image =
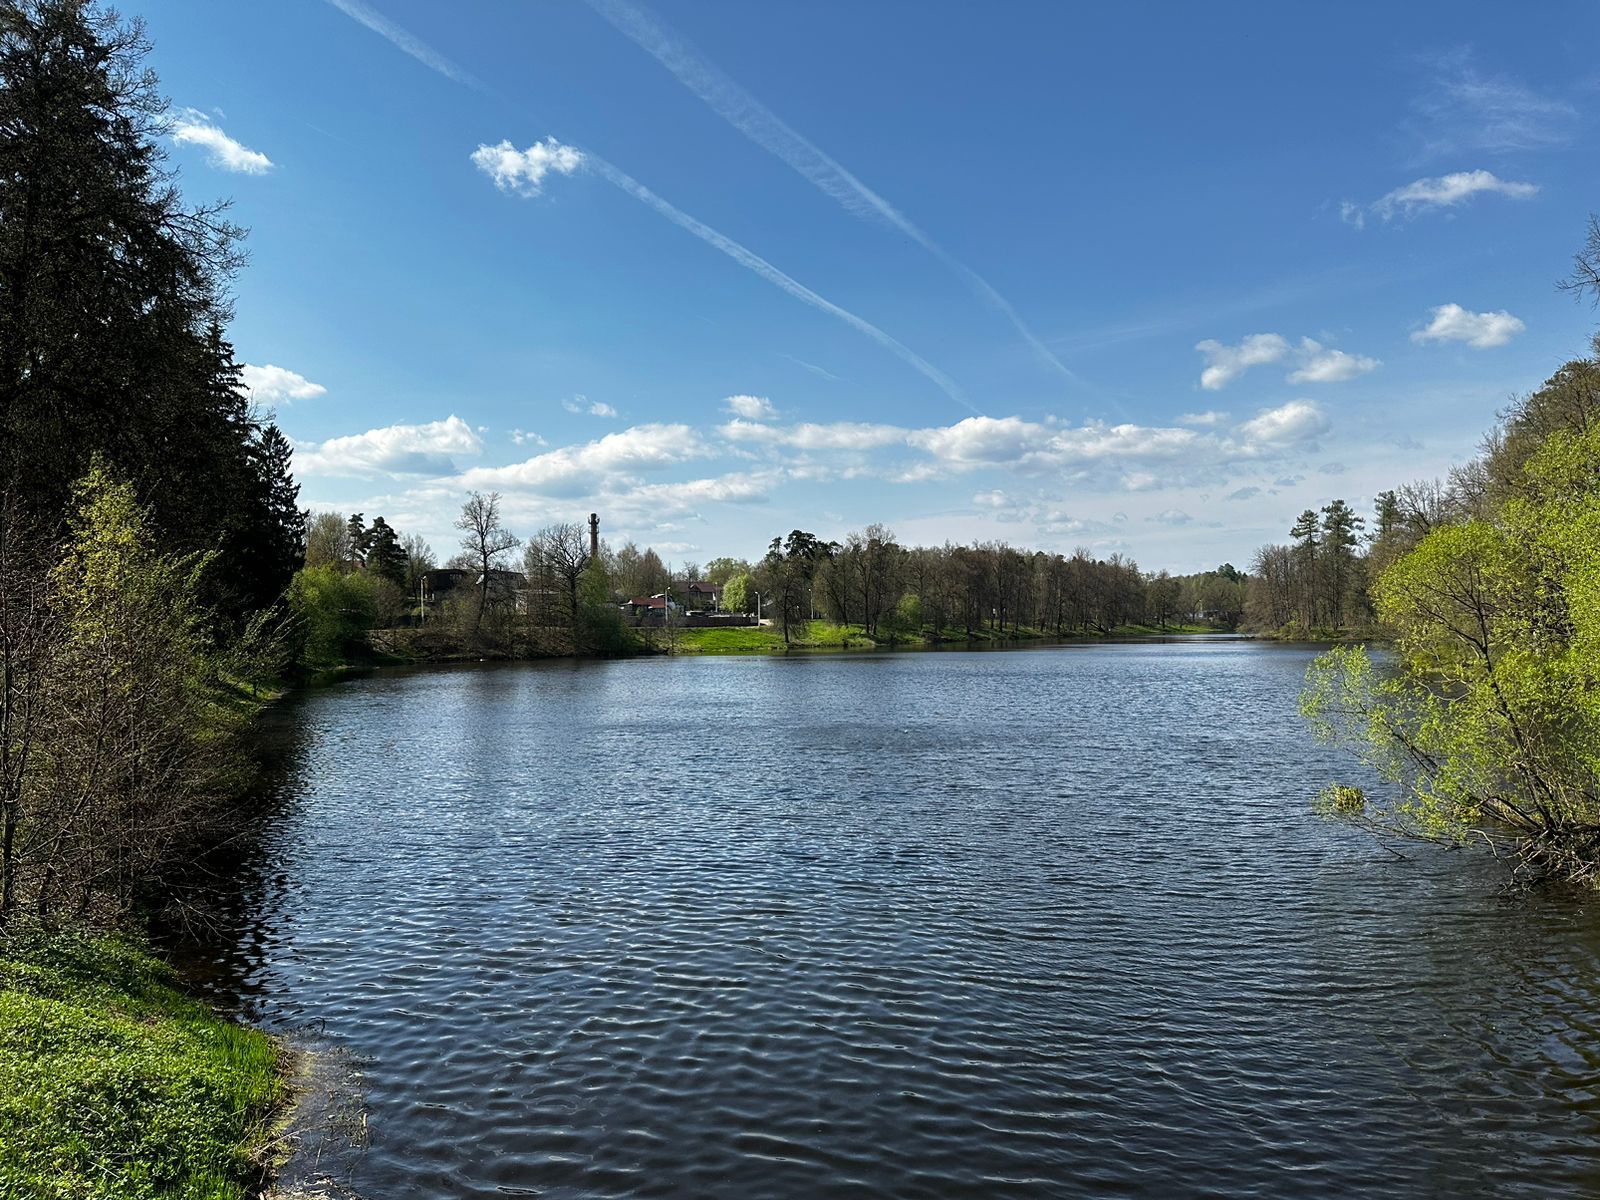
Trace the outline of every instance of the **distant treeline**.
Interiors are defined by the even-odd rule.
[[[1248,578],[1229,564],[1193,576],[1144,571],[1118,554],[1099,560],[1083,549],[1069,555],[1025,550],[1000,542],[928,547],[902,546],[889,529],[877,524],[833,542],[799,529],[774,540],[758,562],[728,557],[669,565],[654,549],[629,543],[592,554],[587,530],[575,523],[549,524],[523,541],[502,526],[498,495],[472,494],[462,508],[460,552],[445,564],[470,578],[438,602],[434,552],[421,538],[401,536],[380,516],[367,526],[364,514],[319,513],[310,519],[306,565],[290,589],[291,600],[308,635],[304,642],[311,666],[328,666],[360,656],[368,629],[434,623],[464,638],[454,649],[495,648],[508,653],[617,653],[631,648],[621,610],[639,611],[660,600],[665,624],[672,612],[711,604],[725,612],[759,613],[779,628],[786,642],[796,627],[816,616],[882,640],[1110,632],[1127,626],[1236,628],[1245,610]]]

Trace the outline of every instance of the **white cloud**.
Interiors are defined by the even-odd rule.
[[[1379,360],[1369,357],[1352,355],[1340,350],[1326,348],[1311,338],[1302,338],[1299,351],[1301,366],[1287,377],[1289,383],[1326,383],[1346,381],[1376,369],[1380,364]]]
[[[1201,386],[1208,390],[1219,390],[1254,366],[1291,359],[1300,365],[1286,377],[1290,383],[1324,383],[1344,381],[1376,369],[1380,364],[1379,360],[1325,347],[1314,339],[1303,337],[1296,347],[1277,332],[1248,335],[1235,347],[1212,340],[1201,341],[1196,347],[1206,358],[1209,364],[1201,374]],[[1224,413],[1185,414],[1180,423],[1196,425],[1218,424]]]
[[[240,387],[254,402],[271,404],[316,398],[326,393],[326,388],[309,380],[297,372],[271,364],[257,366],[245,362],[240,369]]]
[[[509,432],[514,445],[520,445],[544,446],[548,444],[546,439],[536,433],[519,429],[514,429]]]
[[[723,402],[724,408],[736,417],[751,421],[768,421],[777,419],[779,412],[767,398],[742,394],[727,397]]]
[[[1094,478],[1106,484],[1145,490],[1212,476],[1227,462],[1256,460],[1299,451],[1331,428],[1328,419],[1314,402],[1298,400],[1261,412],[1226,435],[1222,431],[1091,421],[1067,427],[1051,419],[1033,422],[1017,416],[967,418],[950,425],[919,428],[848,422],[781,426],[735,419],[717,429],[728,442],[776,451],[839,452],[858,457],[841,469],[811,460],[801,465],[790,462],[791,474],[804,469],[808,478],[821,478],[830,470],[847,476],[869,474],[898,483],[928,482],[986,469],[999,469],[1032,476],[1054,474],[1077,482]],[[867,452],[898,449],[901,455],[860,461]],[[1226,414],[1217,414],[1205,423],[1221,426]],[[981,492],[973,503],[984,505]]]
[[[1238,432],[1244,437],[1244,447],[1250,452],[1255,453],[1295,446],[1313,441],[1330,430],[1330,422],[1319,406],[1312,401],[1294,400],[1276,408],[1265,410],[1240,426]]]
[[[1236,346],[1228,346],[1211,339],[1198,342],[1195,348],[1206,358],[1208,364],[1201,374],[1201,386],[1207,390],[1218,390],[1239,377],[1252,366],[1278,362],[1290,353],[1289,343],[1278,333],[1248,335]]]
[[[1170,508],[1146,518],[1146,522],[1163,524],[1176,527],[1189,524],[1194,520],[1187,512],[1174,508]]]
[[[562,401],[562,407],[570,413],[589,415],[604,418],[615,418],[619,415],[616,409],[607,403],[596,401],[588,401],[586,396],[580,394],[571,399]]]
[[[514,488],[555,496],[578,495],[634,480],[635,472],[661,470],[689,460],[707,456],[710,449],[696,431],[683,424],[645,424],[620,431],[578,446],[562,447],[509,466],[473,468],[462,479],[467,488]]]
[[[472,163],[490,178],[500,190],[528,197],[540,196],[544,179],[552,171],[564,175],[571,175],[584,163],[582,152],[551,137],[518,151],[508,139],[493,146],[481,143],[471,156]]]
[[[993,509],[1007,508],[1010,504],[1010,500],[1002,490],[991,490],[977,493],[973,497],[973,503],[978,506]]]
[[[779,427],[736,418],[720,426],[718,432],[729,441],[779,445],[805,450],[835,450],[860,452],[905,443],[910,432],[902,427],[870,423],[839,422],[824,424],[806,423],[789,427]]]
[[[444,420],[415,425],[401,424],[370,430],[364,433],[329,439],[323,442],[297,444],[294,451],[295,474],[369,476],[382,474],[440,476],[456,472],[453,456],[482,454],[483,444],[477,433],[463,420],[453,415]]]
[[[1408,130],[1418,138],[1424,157],[1480,150],[1495,152],[1540,150],[1568,143],[1579,114],[1572,104],[1543,96],[1508,76],[1485,76],[1475,68],[1470,51],[1456,50],[1434,58],[1436,73],[1431,85],[1412,102],[1413,118],[1407,122]]]
[[[248,148],[228,135],[203,112],[190,108],[181,109],[171,128],[172,141],[180,145],[192,145],[203,149],[211,165],[231,172],[255,175],[265,174],[274,165],[265,154]]]
[[[1475,348],[1491,348],[1506,344],[1511,338],[1525,329],[1525,322],[1505,311],[1474,313],[1455,303],[1449,303],[1432,309],[1432,322],[1424,329],[1411,333],[1411,340],[1418,343],[1454,341],[1462,341]]]
[[[1227,421],[1230,415],[1227,411],[1208,410],[1203,412],[1182,414],[1177,419],[1179,424],[1196,427],[1212,427],[1220,425]]]
[[[1371,210],[1387,221],[1398,215],[1408,218],[1427,212],[1456,206],[1479,194],[1501,194],[1512,198],[1525,199],[1537,194],[1539,187],[1533,183],[1502,180],[1489,171],[1480,169],[1436,177],[1419,179],[1390,192],[1371,205]]]

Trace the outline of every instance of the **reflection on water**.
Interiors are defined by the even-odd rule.
[[[348,1182],[367,1197],[572,1196],[1566,1196],[1600,1193],[1600,1048],[1596,1041],[1597,906],[1588,898],[1500,897],[1492,862],[1428,849],[1403,862],[1308,811],[1314,790],[1352,765],[1309,743],[1294,713],[1304,649],[1221,642],[1067,647],[1007,653],[554,664],[385,674],[307,696],[284,709],[282,792],[226,937],[209,951],[215,995],[244,1004],[272,1028],[314,1031],[362,1064],[371,1139]]]

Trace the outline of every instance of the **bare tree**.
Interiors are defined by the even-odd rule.
[[[488,602],[492,573],[499,568],[504,556],[520,545],[520,541],[501,525],[499,509],[500,494],[493,492],[485,494],[474,491],[464,505],[461,514],[454,524],[464,535],[460,544],[464,553],[480,573],[478,584],[478,601],[472,629],[474,635],[479,631]]]
[[[1575,255],[1573,273],[1557,285],[1563,290],[1570,291],[1580,296],[1587,292],[1592,305],[1600,305],[1600,215],[1590,214],[1587,238],[1584,248]]]
[[[587,529],[573,523],[560,523],[543,528],[530,539],[525,558],[531,585],[537,580],[538,586],[559,592],[562,608],[561,619],[569,630],[574,650],[579,646],[581,591],[584,574],[591,562]]]

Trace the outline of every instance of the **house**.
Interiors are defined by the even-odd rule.
[[[453,568],[431,569],[422,573],[419,580],[419,603],[425,608],[430,608],[446,599],[460,587],[477,582],[478,572]]]
[[[620,606],[626,618],[639,625],[659,625],[664,624],[669,613],[675,614],[681,611],[680,606],[664,594],[658,594],[653,596],[637,597],[626,602]]]
[[[724,586],[706,581],[696,581],[688,584],[685,590],[689,609],[694,610],[702,610],[706,609],[717,610],[721,608]]]
[[[458,568],[440,568],[427,571],[420,576],[417,600],[426,615],[441,604],[455,598],[475,596],[484,578],[479,570]],[[525,578],[521,572],[496,569],[490,572],[487,593],[489,605],[494,607],[512,604],[520,612],[525,610]]]

